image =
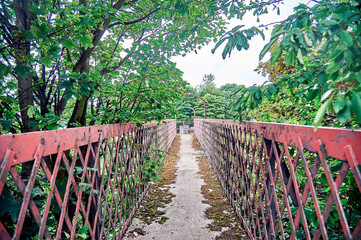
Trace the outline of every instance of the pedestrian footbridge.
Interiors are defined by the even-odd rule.
[[[153,122],[138,126],[132,123],[88,127],[0,136],[0,239],[120,239],[124,238],[155,239],[214,239],[223,231],[212,231],[209,227],[212,221],[204,217],[207,206],[201,189],[204,184],[197,157],[205,155],[217,178],[227,200],[219,204],[228,204],[234,212],[225,211],[235,215],[246,239],[361,239],[361,173],[361,131],[335,128],[318,128],[316,132],[313,127],[272,123],[246,122],[241,123],[225,120],[194,119],[194,134],[186,134],[176,137],[176,120],[166,120],[161,123]],[[168,152],[173,143],[178,141],[179,149],[174,182],[169,184],[172,199],[161,208],[165,213],[162,223],[143,224],[135,211],[142,209],[146,193],[150,193],[158,174],[157,170],[163,154]],[[30,176],[22,177],[22,165],[31,163],[32,169]],[[192,143],[194,135],[201,147],[197,149]]]

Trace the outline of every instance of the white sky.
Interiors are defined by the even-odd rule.
[[[239,51],[235,48],[230,57],[223,60],[221,55],[226,42],[219,47],[213,55],[210,50],[214,47],[215,43],[211,43],[195,53],[188,53],[185,57],[179,56],[172,58],[172,61],[177,62],[177,68],[184,72],[183,79],[189,82],[194,87],[202,83],[202,78],[204,74],[211,74],[215,75],[215,83],[218,87],[227,83],[231,83],[242,84],[246,86],[251,86],[255,84],[261,84],[267,79],[253,71],[258,65],[259,54],[266,43],[268,43],[272,29],[271,26],[266,33],[266,41],[262,40],[261,36],[258,36],[252,39],[250,43],[250,47],[246,52],[245,50]],[[280,5],[281,14],[277,16],[277,10],[266,15],[260,17],[260,22],[256,23],[256,18],[251,13],[241,21],[237,20],[233,20],[230,24],[230,29],[237,25],[246,25],[245,27],[257,26],[261,24],[266,24],[279,21],[284,19],[293,12],[293,7],[297,6],[300,3],[308,4],[309,0],[286,0],[284,5]],[[263,61],[267,59],[264,57]]]

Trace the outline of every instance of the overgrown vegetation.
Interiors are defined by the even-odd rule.
[[[165,157],[163,166],[161,166],[161,170],[162,170],[159,174],[159,178],[149,187],[149,191],[143,200],[142,205],[136,213],[135,217],[148,224],[150,224],[154,221],[160,223],[158,224],[163,224],[167,219],[164,215],[167,213],[161,209],[165,207],[166,204],[170,203],[172,199],[175,195],[170,192],[170,187],[169,185],[175,182],[176,174],[176,165],[179,158],[178,154],[180,145],[180,138],[178,135],[174,141],[174,142],[169,150],[168,155]],[[128,234],[132,235],[132,231]]]
[[[0,3],[0,22],[1,26],[0,43],[0,79],[1,83],[0,116],[3,134],[69,127],[132,121],[136,122],[163,118],[174,112],[172,102],[183,93],[186,82],[182,80],[182,74],[170,60],[170,57],[194,51],[219,36],[225,24],[221,16],[223,9],[210,7],[212,1],[186,1],[182,2],[170,1],[114,1],[109,2],[80,0],[81,1],[19,1],[5,0]]]
[[[212,223],[208,224],[206,227],[212,231],[216,231],[221,232],[215,239],[224,239],[228,240],[235,239],[247,239],[247,238],[241,223],[226,197],[220,184],[214,172],[209,163],[208,159],[203,155],[197,157],[197,161],[200,169],[199,173],[202,177],[205,183],[201,188],[202,194],[205,199],[203,202],[210,205],[210,207],[206,209],[205,214],[207,218],[212,220]],[[202,150],[200,145],[195,136],[193,136],[192,147],[197,150]]]
[[[231,108],[231,104],[237,100],[240,95],[234,93],[240,88],[244,88],[244,86],[235,84],[226,84],[218,88],[214,85],[215,77],[213,74],[205,74],[202,80],[202,84],[194,88],[188,86],[188,92],[195,94],[203,98],[206,102],[207,118],[216,119],[233,119],[237,113]],[[196,97],[187,95],[182,98],[183,99],[175,103],[177,107],[190,107],[196,110],[196,118],[204,118],[204,105],[202,100]],[[180,109],[178,112],[177,118],[193,118],[193,111],[190,109]]]
[[[308,5],[301,4],[294,8],[295,12],[286,19],[274,25],[270,42],[264,48],[260,54],[260,60],[274,47],[269,65],[260,66],[265,67],[277,66],[277,61],[281,58],[286,68],[275,68],[278,73],[274,76],[268,72],[272,81],[263,86],[256,86],[246,89],[240,89],[241,96],[233,106],[239,113],[238,118],[243,119],[249,110],[256,109],[265,103],[274,104],[281,102],[282,106],[289,104],[293,108],[301,107],[306,115],[304,123],[310,123],[310,118],[315,126],[328,125],[327,112],[334,117],[337,126],[359,127],[361,122],[361,64],[359,60],[361,56],[361,2],[357,0],[322,0],[320,1],[310,1]],[[237,50],[248,49],[249,45],[248,41],[254,36],[259,34],[263,36],[263,30],[267,25],[245,29],[241,25],[234,28],[222,37],[216,45],[214,50],[218,48],[223,42],[227,42],[223,50],[223,59],[237,47]],[[294,71],[287,71],[291,65]],[[256,16],[260,14],[255,11]]]

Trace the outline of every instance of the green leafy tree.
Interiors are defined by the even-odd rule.
[[[234,111],[232,107],[233,103],[237,101],[239,99],[240,95],[239,92],[246,86],[240,85],[239,85],[232,83],[234,84],[228,84],[222,85],[219,89],[221,93],[223,101],[225,102],[224,115],[225,113],[225,119],[233,119],[237,116],[237,112]]]
[[[215,95],[220,95],[220,93],[216,86],[214,82],[215,80],[215,76],[212,74],[204,74],[202,81],[202,84],[198,86],[199,92],[198,92],[200,96],[204,97],[207,93]]]
[[[183,108],[180,107],[189,107],[195,109],[196,106],[199,99],[196,97],[189,95],[184,95],[181,100],[178,100],[175,104],[176,108],[182,108],[180,109],[177,112],[177,118],[181,119],[188,118],[190,119],[194,117],[194,113],[192,109],[184,108]],[[197,89],[189,86],[187,88],[187,93],[197,94]],[[199,116],[196,111],[196,118],[203,118],[203,110],[202,112]]]
[[[214,119],[224,119],[225,117],[225,113],[224,111],[226,103],[224,101],[221,96],[214,95],[209,93],[205,94],[203,98],[204,98],[207,104],[207,118]],[[195,109],[198,116],[202,116],[203,114],[203,101],[199,100],[198,101]]]
[[[210,8],[208,1],[197,2],[153,1],[120,1],[104,3],[97,1],[48,1],[36,2],[31,0],[23,1],[15,1],[4,0],[0,6],[1,41],[0,46],[1,55],[0,60],[1,69],[0,76],[2,87],[1,91],[0,114],[2,129],[13,132],[22,132],[46,129],[54,129],[65,125],[69,127],[83,125],[121,121],[157,119],[173,111],[169,104],[171,100],[179,97],[184,85],[181,74],[170,61],[170,57],[193,51],[206,44],[221,33],[224,23],[220,15],[222,10]],[[158,93],[163,90],[169,95],[165,98]],[[163,83],[157,86],[156,81]]]
[[[270,42],[264,48],[260,54],[260,60],[269,51],[275,43],[279,40],[279,50],[272,53],[271,64],[273,65],[283,54],[285,67],[294,66],[296,71],[282,75],[271,87],[252,87],[242,92],[242,96],[236,105],[241,117],[244,113],[259,106],[265,97],[273,95],[269,100],[273,102],[282,97],[283,89],[288,89],[292,98],[291,102],[296,105],[305,100],[314,108],[318,110],[314,120],[314,126],[319,126],[326,115],[326,111],[333,111],[339,123],[344,124],[355,120],[359,125],[361,121],[361,67],[360,63],[361,51],[360,21],[361,17],[360,6],[360,1],[323,0],[315,2],[312,6],[301,4],[295,8],[295,12],[285,20],[274,26]],[[223,42],[228,41],[223,51],[224,58],[236,48],[239,50],[248,48],[248,40],[254,36],[262,33],[262,28],[254,28],[242,30],[243,25],[234,28],[217,43],[215,49],[219,47]]]

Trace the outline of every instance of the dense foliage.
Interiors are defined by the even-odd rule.
[[[274,26],[270,42],[266,45],[260,54],[260,60],[276,43],[278,50],[272,52],[270,66],[274,65],[281,56],[286,68],[293,66],[293,71],[284,71],[278,76],[271,76],[272,83],[264,86],[255,86],[241,91],[241,97],[235,105],[241,119],[249,110],[258,108],[266,99],[272,105],[287,98],[286,104],[295,107],[300,105],[305,107],[306,115],[317,109],[313,123],[316,127],[320,125],[328,112],[336,117],[338,124],[346,124],[356,126],[350,122],[361,124],[361,67],[359,59],[361,59],[361,10],[361,2],[354,0],[322,0],[320,1],[310,1],[309,5],[301,4],[296,7],[294,13],[285,20],[278,23]],[[263,27],[243,30],[243,26],[237,26],[230,31],[216,44],[215,49],[219,47],[223,42],[227,41],[223,51],[223,59],[235,49],[240,50],[249,48],[248,41],[255,35],[262,34]],[[323,124],[328,124],[327,120]]]
[[[105,3],[101,1],[12,1],[6,0],[1,3],[0,22],[1,26],[0,43],[1,87],[0,111],[1,125],[3,129],[14,133],[46,129],[55,129],[59,127],[154,119],[161,119],[172,111],[171,102],[182,94],[185,84],[181,77],[181,73],[169,59],[173,56],[193,51],[212,40],[222,31],[224,23],[217,8],[210,11],[208,1],[196,2],[152,1],[118,1]]]

